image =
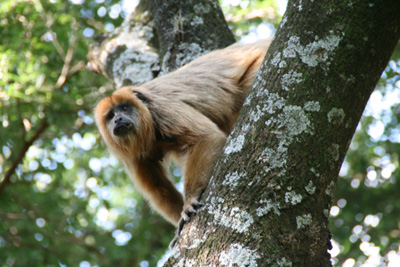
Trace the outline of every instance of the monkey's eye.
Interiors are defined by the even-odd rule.
[[[106,117],[106,120],[109,121],[114,117],[114,113],[115,112],[112,111],[108,112],[108,113]]]
[[[121,106],[121,110],[123,111],[127,111],[128,109],[128,105],[125,104]]]

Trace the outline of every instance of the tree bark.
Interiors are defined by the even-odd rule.
[[[222,11],[219,7],[217,1],[211,0],[171,0],[167,1],[151,0],[143,0],[136,9],[115,32],[97,37],[97,42],[90,46],[88,57],[88,70],[99,73],[109,78],[114,83],[114,87],[118,88],[124,85],[138,85],[154,79],[160,74],[169,72],[191,61],[201,55],[216,49],[225,47],[232,44],[235,40],[224,19]]]
[[[217,165],[212,179],[202,199],[205,205],[189,224],[184,227],[181,237],[166,266],[330,266],[330,232],[328,226],[330,203],[341,164],[366,103],[391,55],[400,35],[400,3],[396,0],[346,1],[324,0],[294,0],[288,2],[288,7],[281,24],[239,118]],[[176,68],[205,52],[232,43],[233,38],[221,17],[221,13],[215,1],[165,1],[149,0],[147,8],[151,15],[147,25],[152,29],[146,40],[154,44],[150,50],[161,55],[159,59],[145,63],[147,76],[143,79],[140,74],[132,75],[128,68],[133,61],[126,60],[126,65],[114,65],[120,55],[114,53],[122,43],[114,47],[108,39],[99,45],[101,53],[110,54],[94,68],[112,78],[116,85],[129,84],[141,79],[141,83],[158,75],[158,71],[166,72]],[[161,66],[154,72],[154,65]],[[102,50],[108,43],[108,50]]]
[[[158,37],[163,70],[164,72],[168,72],[177,68],[191,61],[200,55],[216,49],[225,47],[233,43],[235,40],[232,33],[229,29],[217,1],[209,0],[171,0],[167,1],[161,0],[147,0],[147,4],[154,19],[156,32]]]
[[[314,0],[290,1],[283,20],[239,117],[234,130],[228,139],[224,152],[217,165],[212,179],[203,197],[204,207],[183,230],[178,246],[173,252],[166,266],[331,266],[328,250],[331,246],[328,219],[331,200],[340,167],[366,103],[391,55],[400,36],[400,2],[394,0],[356,1]]]

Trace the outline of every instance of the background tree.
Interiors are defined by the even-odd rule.
[[[0,132],[0,183],[0,261],[4,266],[35,264],[40,265],[88,265],[154,266],[164,253],[173,233],[173,228],[149,210],[134,190],[117,161],[105,151],[93,126],[91,111],[94,105],[111,86],[106,86],[108,81],[83,69],[88,46],[95,33],[104,32],[108,39],[96,38],[98,45],[91,48],[90,68],[108,76],[116,86],[126,83],[141,83],[156,76],[163,71],[168,71],[209,50],[227,45],[233,41],[228,32],[207,42],[208,38],[191,39],[198,29],[190,34],[190,29],[201,26],[199,17],[210,23],[204,13],[216,13],[216,6],[207,2],[186,3],[187,8],[203,16],[193,15],[180,5],[177,10],[173,1],[168,3],[171,17],[166,17],[167,36],[159,36],[157,22],[151,19],[153,14],[161,15],[166,6],[151,1],[151,12],[143,12],[149,8],[143,5],[132,17],[127,15],[127,3],[114,1],[55,1],[3,1],[0,6],[0,76],[1,122],[3,128]],[[398,184],[398,110],[394,107],[379,111],[368,109],[351,146],[342,173],[346,178],[339,182],[339,196],[331,213],[333,234],[341,252],[333,261],[352,263],[351,257],[360,262],[394,260],[398,250],[399,228],[397,224],[400,204],[396,195]],[[249,40],[258,33],[266,31],[279,24],[280,19],[275,1],[234,1],[222,4],[230,29],[240,38]],[[374,97],[390,107],[397,102],[399,63],[396,53],[383,75]],[[351,201],[352,196],[362,196],[366,201]],[[119,49],[113,50],[117,43],[124,44]],[[124,21],[122,28],[114,29]],[[179,170],[172,171],[179,176]]]

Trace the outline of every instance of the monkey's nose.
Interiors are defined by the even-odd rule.
[[[134,126],[132,122],[125,118],[121,117],[116,117],[114,123],[113,135],[121,137],[127,135],[133,132],[134,132]]]

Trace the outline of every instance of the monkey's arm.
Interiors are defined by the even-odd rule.
[[[134,183],[139,187],[141,192],[149,201],[152,207],[163,215],[168,221],[177,226],[180,218],[183,205],[182,195],[177,191],[173,183],[168,178],[165,170],[160,161],[158,161],[147,159],[141,159],[136,161],[133,167],[134,174],[133,177]]]

